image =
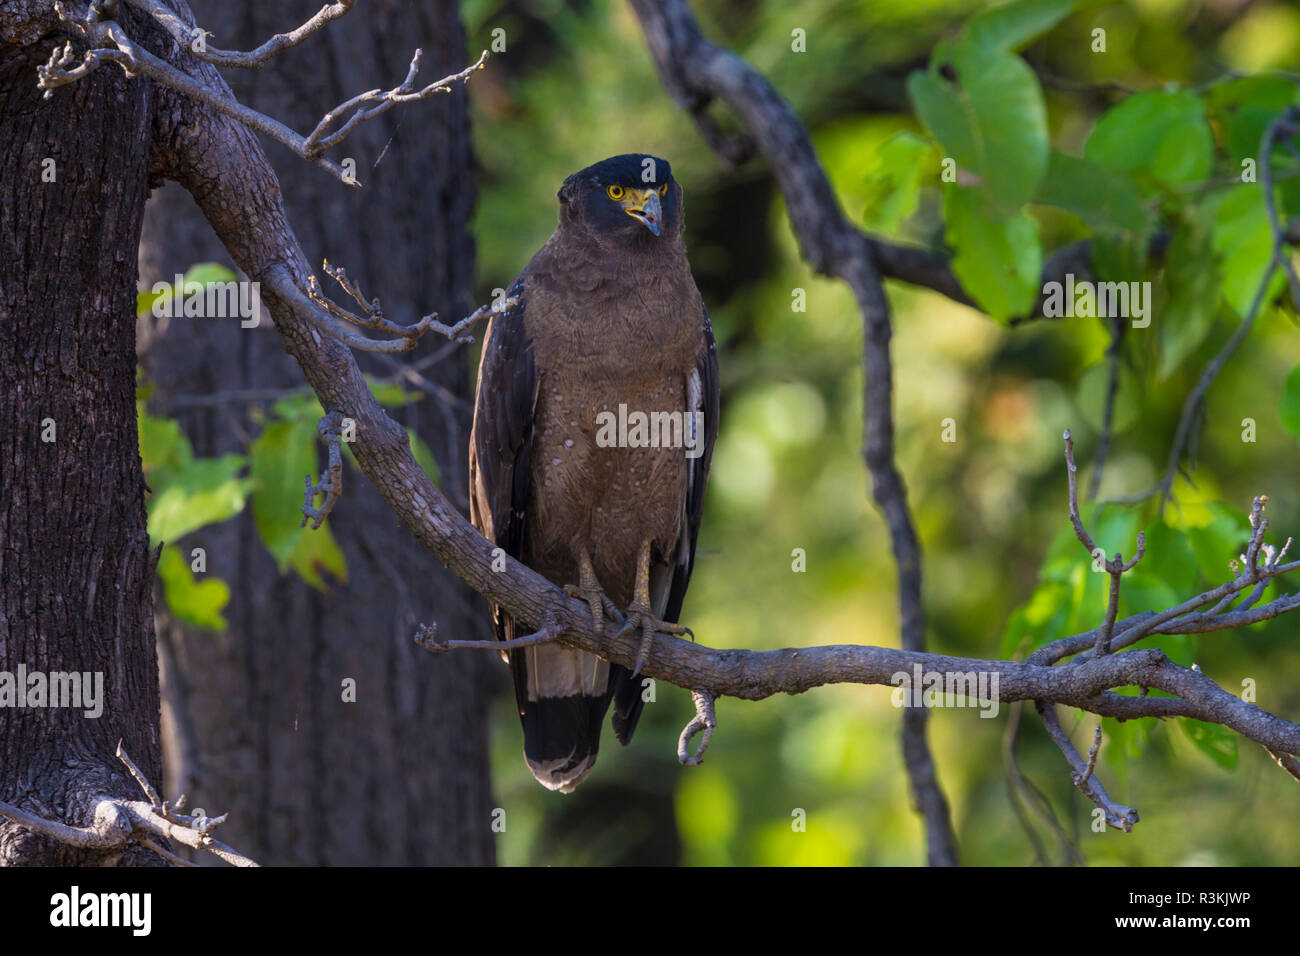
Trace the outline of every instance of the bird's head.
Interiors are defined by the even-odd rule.
[[[561,205],[561,223],[580,221],[600,236],[636,243],[645,243],[674,238],[680,233],[682,221],[682,189],[672,176],[670,164],[665,160],[645,154],[624,154],[601,161],[567,177],[557,194]]]

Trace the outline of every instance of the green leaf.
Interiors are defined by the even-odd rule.
[[[1165,277],[1169,298],[1162,312],[1159,330],[1161,349],[1158,376],[1163,379],[1177,369],[1204,341],[1213,327],[1218,307],[1218,291],[1216,283],[1216,264],[1209,232],[1188,221],[1174,233],[1166,256]]]
[[[933,144],[910,132],[900,132],[886,141],[875,151],[873,163],[867,174],[864,224],[870,229],[887,234],[895,232],[900,224],[912,216],[917,209],[921,183],[931,159]]]
[[[1120,765],[1126,760],[1140,758],[1146,750],[1150,740],[1150,729],[1153,722],[1139,721],[1119,721],[1114,718],[1102,718],[1103,738],[1103,752],[1108,754],[1114,767]]]
[[[367,378],[367,383],[376,400],[384,407],[400,407],[418,401],[424,396],[419,392],[405,389],[397,385],[380,382]]]
[[[302,510],[306,477],[318,478],[316,415],[304,414],[296,418],[269,424],[250,448],[250,474],[254,482],[253,507],[254,523],[263,542],[276,561],[281,573],[291,568],[313,587],[324,590],[329,586],[326,575],[340,582],[347,582],[346,561],[327,524],[315,530],[302,525]],[[296,398],[285,401],[295,402],[294,410],[307,403]]]
[[[158,565],[158,573],[163,585],[164,598],[171,613],[178,619],[198,628],[221,632],[226,629],[226,622],[220,613],[229,602],[230,594],[228,585],[219,578],[207,578],[201,581],[196,581],[181,552],[175,546],[165,546],[162,551]]]
[[[294,421],[303,420],[311,420],[313,428],[325,414],[323,409],[315,395],[309,388],[305,388],[290,396],[277,400],[272,407],[273,414],[282,419]]]
[[[1192,718],[1180,717],[1175,720],[1188,738],[1199,750],[1225,769],[1232,770],[1238,765],[1238,743],[1236,734],[1222,725],[1203,722]]]
[[[253,482],[237,477],[246,461],[241,455],[229,454],[218,458],[193,460],[177,470],[165,486],[158,488],[148,503],[148,532],[155,543],[162,541],[173,542],[190,532],[207,525],[223,522],[242,511]]]
[[[1022,212],[1002,222],[992,221],[980,211],[978,199],[972,192],[952,184],[944,184],[946,239],[954,249],[953,270],[963,285],[990,316],[1004,322],[1014,316],[1027,313],[1037,300],[1041,276],[1042,258],[1037,222]]]
[[[1210,503],[1205,506],[1211,514],[1210,520],[1202,526],[1188,529],[1187,535],[1201,574],[1205,580],[1212,584],[1221,584],[1232,576],[1230,562],[1243,552],[1249,536],[1249,524],[1245,514],[1217,503]]]
[[[343,584],[347,583],[347,571],[345,558],[328,525],[324,523],[319,529],[313,530],[308,527],[301,530],[297,545],[289,557],[289,564],[307,583],[321,591],[327,591],[330,587],[326,575]]]
[[[1187,594],[1196,593],[1200,579],[1197,558],[1187,534],[1160,521],[1148,523],[1145,529],[1146,543],[1145,557],[1134,569],[1124,575],[1121,591],[1122,602],[1129,612],[1157,611],[1177,605]],[[1130,557],[1134,546],[1130,543],[1124,551],[1126,559]],[[1167,642],[1165,638],[1160,638],[1162,645]]]
[[[1113,718],[1102,717],[1101,722],[1104,736],[1101,754],[1102,758],[1115,774],[1118,788],[1127,788],[1129,751],[1131,747],[1130,740],[1134,729],[1140,722],[1133,721],[1121,722]]]
[[[212,262],[204,262],[193,265],[186,273],[184,279],[185,283],[194,282],[201,284],[218,283],[238,281],[238,276],[230,269],[218,263]]]
[[[1243,158],[1259,159],[1259,151],[1264,133],[1270,122],[1300,98],[1300,88],[1294,82],[1281,76],[1256,76],[1235,78],[1211,85],[1206,94],[1206,100],[1211,110],[1226,128],[1226,139],[1229,152],[1238,165]]]
[[[1215,250],[1221,257],[1219,272],[1222,295],[1229,305],[1242,319],[1248,314],[1271,261],[1273,239],[1261,185],[1244,183],[1227,188],[1217,208],[1212,243]],[[1266,296],[1270,299],[1281,287],[1283,277],[1280,269],[1274,269]]]
[[[267,426],[250,448],[250,475],[254,483],[252,505],[254,521],[260,536],[282,572],[286,570],[305,530],[301,526],[306,476],[317,477],[316,424],[310,417],[296,420],[276,422]]]
[[[1106,112],[1098,121],[1085,146],[1085,158],[1125,173],[1136,174],[1155,183],[1171,187],[1204,179],[1212,168],[1213,138],[1201,99],[1190,91],[1153,90],[1130,96]]]
[[[1146,240],[1129,233],[1095,236],[1091,244],[1090,260],[1099,280],[1111,282],[1126,282],[1141,281],[1144,277],[1143,267],[1146,259]]]
[[[176,420],[149,416],[143,409],[144,402],[140,400],[137,404],[140,452],[143,468],[149,476],[151,484],[157,490],[166,479],[193,460],[192,447]]]
[[[1103,360],[1085,370],[1081,376],[1076,391],[1076,402],[1085,420],[1095,433],[1100,433],[1103,425],[1105,402],[1109,386],[1110,372],[1109,361]],[[1142,407],[1140,382],[1127,363],[1121,360],[1119,368],[1118,387],[1113,406],[1111,431],[1115,435],[1121,434],[1137,423]]]
[[[440,470],[430,448],[409,426],[407,432],[409,437],[412,453],[416,461],[437,487],[440,480]]]
[[[957,44],[946,62],[938,58],[941,52],[938,48],[928,70],[914,72],[908,82],[909,94],[925,126],[962,170],[978,177],[980,184],[979,201],[985,212],[1000,219],[1014,216],[1034,195],[1047,170],[1049,146],[1046,111],[1041,89],[1033,71],[1018,57],[1003,53],[993,53]]]
[[[182,277],[180,291],[183,296],[187,286],[196,283],[201,286],[238,281],[238,276],[230,269],[218,263],[206,262],[193,265]],[[173,294],[176,290],[173,277],[170,281],[156,283],[150,291],[137,293],[137,315],[143,315],[152,310],[159,301],[170,303]]]
[[[1060,207],[1074,213],[1095,229],[1126,229],[1145,234],[1152,229],[1152,216],[1142,203],[1142,198],[1135,184],[1129,179],[1100,164],[1052,150],[1046,175],[1035,197],[1036,202]]]
[[[159,289],[156,291],[151,289],[150,291],[142,292],[137,292],[137,316],[144,316],[152,311],[156,303],[162,300],[169,299],[170,295],[169,289]]]
[[[1300,365],[1288,374],[1283,387],[1283,393],[1279,409],[1279,415],[1284,429],[1290,434],[1300,437]]]
[[[1013,52],[1022,48],[1050,29],[1073,9],[1076,0],[1014,0],[976,14],[967,24],[965,41],[991,52]]]
[[[1026,643],[1030,648],[1037,649],[1065,635],[1065,625],[1069,617],[1069,585],[1060,581],[1041,581],[1027,602],[1010,615],[1002,636],[1000,657],[1009,658]]]
[[[1115,505],[1099,505],[1096,510],[1096,515],[1089,526],[1094,529],[1094,542],[1110,556],[1117,552],[1122,553],[1129,558],[1136,549],[1136,536],[1139,529],[1137,513],[1132,508]],[[1108,576],[1101,572],[1093,572],[1100,579],[1104,579]]]

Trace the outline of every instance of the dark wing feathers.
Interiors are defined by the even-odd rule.
[[[516,305],[492,317],[482,348],[470,460],[471,486],[471,519],[476,527],[513,558],[521,558],[526,534],[525,514],[530,493],[530,469],[537,384],[532,345],[524,325],[524,282],[522,277],[513,284],[507,295],[518,300]],[[514,622],[501,608],[492,606],[497,639],[504,640],[514,637]],[[526,697],[525,687],[524,654],[512,655],[512,669],[521,707]]]
[[[720,385],[716,343],[707,314],[704,312],[704,332],[706,349],[697,368],[701,384],[701,402],[705,429],[703,454],[693,460],[686,510],[689,546],[681,552],[682,557],[675,568],[664,620],[675,622],[679,621],[681,609],[693,567],[699,531],[703,515],[703,505],[713,450],[718,431],[718,421],[720,409]]]

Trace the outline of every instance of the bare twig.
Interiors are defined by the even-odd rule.
[[[1067,481],[1069,508],[1069,516],[1077,538],[1091,556],[1095,558],[1099,549],[1088,533],[1082,522],[1078,505],[1077,468],[1074,461],[1073,450],[1073,440],[1070,432],[1067,428],[1063,436],[1065,444],[1065,455],[1067,466]]]
[[[125,0],[129,4],[154,17],[180,45],[197,58],[214,65],[247,68],[259,68],[279,52],[294,47],[321,30],[332,21],[346,15],[354,6],[356,0],[341,0],[327,4],[311,18],[289,33],[277,34],[255,49],[247,52],[228,51],[205,45],[208,31],[186,24],[160,0]],[[200,36],[205,40],[202,44],[196,42]]]
[[[1074,783],[1095,805],[1103,810],[1106,822],[1109,826],[1129,833],[1140,818],[1137,810],[1112,800],[1102,785],[1091,772],[1095,764],[1095,753],[1090,752],[1090,759],[1085,761],[1061,726],[1054,704],[1046,701],[1036,701],[1035,706],[1050,737],[1066,758],[1071,768],[1071,776]]]
[[[1109,653],[1110,641],[1118,609],[1121,576],[1141,561],[1145,553],[1145,533],[1140,531],[1137,536],[1136,553],[1126,564],[1118,552],[1113,559],[1106,561],[1104,553],[1096,544],[1084,527],[1079,511],[1077,481],[1077,469],[1073,453],[1073,441],[1069,429],[1064,432],[1065,453],[1069,504],[1069,515],[1077,538],[1095,561],[1102,561],[1104,569],[1110,577],[1107,611],[1104,623],[1098,634],[1095,649],[1097,655]]]
[[[702,762],[704,753],[708,747],[714,731],[717,727],[714,696],[705,690],[694,690],[691,695],[696,711],[695,715],[680,734],[678,745],[678,759],[684,766],[699,766]],[[691,738],[702,732],[700,743],[692,754],[690,748]]]
[[[1021,771],[1015,756],[1015,747],[1024,707],[1023,702],[1014,702],[1010,708],[1010,714],[1002,739],[1002,749],[1008,792],[1013,809],[1034,850],[1035,856],[1040,864],[1047,865],[1049,861],[1028,816],[1028,810],[1033,809],[1055,837],[1061,849],[1064,860],[1073,865],[1081,865],[1084,861],[1076,842],[1066,833],[1045,795]]]
[[[138,836],[137,841],[143,846],[177,866],[189,868],[197,868],[197,864],[193,863],[178,856],[156,843],[150,838],[143,836]]]
[[[483,68],[489,55],[487,50],[483,51],[477,61],[459,72],[449,75],[418,90],[413,87],[423,56],[422,49],[416,49],[406,77],[400,85],[388,91],[372,90],[353,97],[326,113],[306,139],[304,144],[308,157],[316,156],[344,140],[356,126],[375,118],[396,105],[428,98],[438,93],[447,92],[458,83],[465,81],[475,72]],[[341,128],[331,134],[326,131],[346,116]]]
[[[50,99],[53,95],[53,90],[81,79],[107,62],[118,62],[130,75],[131,65],[129,57],[117,50],[99,49],[85,51],[79,64],[73,50],[72,44],[70,40],[61,48],[55,48],[46,64],[38,67],[38,87],[44,90],[43,99]]]
[[[363,328],[379,330],[397,336],[396,343],[365,339],[360,340],[364,345],[345,339],[348,343],[362,350],[384,353],[406,351],[414,347],[417,339],[429,331],[435,331],[458,343],[470,343],[474,340],[467,330],[490,314],[513,307],[519,300],[515,297],[508,297],[481,307],[451,326],[440,323],[437,312],[428,314],[412,325],[403,326],[386,319],[378,297],[367,299],[356,281],[350,278],[344,268],[331,266],[326,260],[322,268],[365,312],[364,316],[355,315],[340,307],[323,295],[314,275],[308,278],[307,297],[334,317]],[[340,337],[334,329],[330,329],[330,334]]]
[[[1102,422],[1090,477],[1088,497],[1093,501],[1097,496],[1100,486],[1112,436],[1115,406],[1118,395],[1123,342],[1129,322],[1117,310],[1116,315],[1112,317],[1111,342],[1106,354],[1108,366],[1108,379],[1103,408]]]
[[[175,841],[193,849],[205,850],[236,866],[257,867],[255,861],[211,836],[209,832],[226,819],[226,814],[216,818],[186,816],[167,806],[118,743],[117,755],[148,796],[149,803],[104,796],[95,801],[91,826],[77,827],[42,818],[0,801],[0,815],[29,830],[74,847],[97,849],[122,848],[132,841],[140,843],[172,862],[182,865],[190,865],[156,843],[157,838]]]
[[[1100,721],[1095,729],[1094,740],[1088,754],[1087,765],[1081,779],[1077,782],[1081,785],[1086,784],[1095,769],[1097,760],[1100,750],[1103,736]]]
[[[319,484],[314,484],[311,475],[306,475],[304,504],[301,510],[303,515],[301,526],[305,527],[310,520],[312,530],[317,530],[332,511],[342,492],[342,471],[341,446],[342,432],[347,422],[341,410],[335,410],[330,412],[319,421],[317,427],[318,434],[326,442],[328,450],[328,464]],[[316,495],[323,495],[322,506],[318,509],[313,506]]]
[[[345,168],[321,155],[324,150],[338,144],[356,126],[383,113],[396,104],[426,98],[465,80],[484,65],[489,54],[486,50],[474,64],[416,91],[409,89],[422,54],[417,49],[406,82],[390,91],[369,90],[331,110],[306,139],[280,122],[238,102],[218,77],[206,83],[136,44],[119,23],[102,17],[93,3],[75,13],[60,0],[54,4],[65,27],[82,38],[90,49],[81,65],[70,70],[72,52],[67,49],[38,70],[38,86],[49,94],[54,88],[75,81],[107,61],[119,62],[128,76],[143,74],[280,142],[301,157],[328,171],[345,184],[360,187],[360,183]],[[188,38],[196,27],[174,14],[163,24],[174,36],[180,31]],[[324,135],[329,126],[355,109],[338,132]],[[312,32],[346,11],[321,19]],[[149,0],[135,0],[139,6]],[[293,45],[285,42],[278,49]]]
[[[158,794],[124,750],[120,739],[115,754],[128,770],[140,786],[149,800],[152,808],[161,809],[163,804]]]
[[[536,632],[508,640],[466,640],[444,641],[438,640],[436,622],[431,625],[420,625],[415,638],[416,644],[422,648],[433,653],[443,653],[458,649],[482,649],[498,651],[506,651],[555,641],[565,629],[558,616],[553,615],[547,618]]]

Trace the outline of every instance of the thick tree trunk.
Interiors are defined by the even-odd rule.
[[[487,635],[478,601],[410,535],[360,473],[348,467],[343,498],[328,520],[347,558],[349,581],[324,596],[293,576],[279,577],[248,515],[191,536],[207,551],[208,571],[232,586],[224,635],[191,631],[159,614],[168,698],[169,781],[210,812],[232,812],[224,837],[264,864],[489,863],[493,861],[486,708],[493,663],[476,654],[429,656],[411,641],[418,623],[437,620],[443,633]],[[326,257],[346,268],[397,322],[411,322],[430,309],[452,319],[469,312],[474,243],[467,230],[474,197],[465,94],[459,89],[431,101],[402,107],[352,134],[341,153],[355,158],[363,190],[351,190],[273,142],[265,147],[283,184],[290,219],[315,263]],[[413,47],[423,46],[425,82],[465,66],[466,50],[454,0],[418,4],[368,5],[258,71],[225,71],[237,98],[301,130],[310,130],[325,109],[362,90],[395,85],[404,75]],[[248,331],[233,320],[175,319],[150,325],[144,362],[157,391],[159,412],[174,407],[198,455],[242,451],[259,430],[248,404],[222,401],[195,408],[192,398],[239,390],[303,386],[303,378],[269,325]],[[168,280],[197,261],[230,261],[187,194],[171,185],[150,199],[140,254],[144,281]],[[460,399],[452,406],[431,398],[395,414],[427,441],[439,462],[444,490],[463,503],[470,382],[465,354],[459,349],[424,373]],[[319,0],[267,4],[237,0],[228,4],[196,3],[193,12],[218,46],[244,49],[297,24],[319,8]],[[356,679],[357,703],[342,702],[341,681]],[[412,355],[423,356],[448,345],[430,340]],[[391,368],[363,361],[363,367],[384,376]]]
[[[135,415],[135,250],[148,186],[152,94],[146,83],[128,81],[119,69],[103,69],[43,101],[36,85],[36,66],[47,59],[52,45],[19,46],[0,34],[0,363],[0,673],[83,672],[92,690],[102,680],[103,700],[90,706],[52,706],[0,696],[0,799],[50,819],[86,826],[94,803],[102,795],[140,799],[142,793],[113,756],[119,739],[145,774],[156,780],[161,769],[158,675],[152,617],[153,560],[149,549]],[[139,849],[122,854],[74,850],[0,820],[0,864],[73,864],[157,861]],[[17,25],[20,11],[5,10],[3,34]]]

